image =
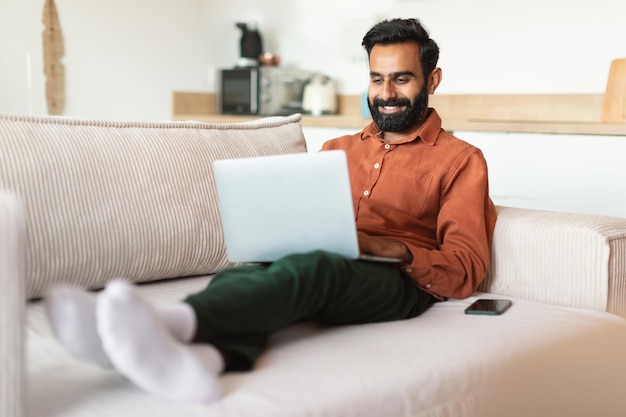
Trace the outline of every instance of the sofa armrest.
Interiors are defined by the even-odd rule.
[[[20,417],[25,415],[25,397],[26,393],[25,368],[25,304],[24,283],[25,277],[24,232],[24,221],[21,206],[17,198],[10,193],[0,190],[0,366],[0,417]]]
[[[501,295],[525,298],[557,305],[609,312],[626,317],[626,218],[532,210],[499,206],[492,247],[492,255],[489,274],[478,290]]]

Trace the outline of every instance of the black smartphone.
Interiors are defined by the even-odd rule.
[[[512,304],[511,300],[501,299],[478,299],[465,309],[466,314],[498,315],[503,314]]]

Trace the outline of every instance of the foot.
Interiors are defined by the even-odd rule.
[[[77,288],[66,286],[61,286],[53,289],[49,292],[44,301],[44,307],[54,332],[59,341],[73,354],[82,359],[109,368],[113,366],[108,358],[102,347],[101,341],[97,331],[95,310],[97,295]]]
[[[98,293],[89,292],[75,287],[65,285],[53,288],[45,297],[43,305],[53,331],[58,340],[73,354],[79,358],[106,368],[112,368],[113,366],[103,349],[101,340],[97,330],[96,317],[96,307]],[[172,334],[177,340],[187,343],[191,340],[195,331],[196,319],[192,308],[187,304],[183,302],[159,308],[158,312]]]
[[[149,304],[142,300],[130,284],[120,281],[112,281],[98,299],[97,306],[97,326],[104,350],[116,369],[127,377],[139,387],[152,394],[172,401],[209,403],[217,400],[222,396],[218,377],[223,367],[223,361],[218,351],[210,345],[190,345],[179,342],[170,332],[157,311]]]

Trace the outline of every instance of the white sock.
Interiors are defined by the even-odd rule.
[[[172,401],[209,403],[217,400],[222,396],[218,377],[224,366],[223,360],[217,349],[210,345],[190,345],[182,343],[173,336],[155,309],[141,298],[131,285],[122,281],[112,281],[98,299],[97,308],[97,325],[104,350],[116,369],[141,388],[152,394]]]
[[[52,289],[46,296],[44,300],[44,307],[56,337],[70,352],[79,358],[108,368],[113,366],[103,349],[101,340],[97,331],[96,316],[96,306],[98,293],[88,292],[76,287],[66,286],[60,286]],[[173,305],[158,308],[158,312],[174,337],[182,342],[190,342],[195,333],[196,325],[196,318],[195,313],[189,304],[181,302]]]
[[[173,336],[179,341],[186,343],[190,342],[195,334],[197,321],[195,312],[189,304],[184,302],[180,302],[178,303],[157,308],[157,311],[163,321]]]
[[[96,327],[96,314],[95,310],[97,294],[73,287],[65,286],[59,286],[51,290],[44,300],[44,307],[55,335],[66,348],[77,357],[104,367],[113,367],[111,363],[103,349]]]

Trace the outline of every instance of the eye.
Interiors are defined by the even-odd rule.
[[[383,79],[380,77],[373,77],[370,79],[371,83],[375,84],[379,84],[383,82]]]
[[[395,82],[398,84],[403,84],[409,82],[409,78],[407,77],[401,76],[403,77],[399,77],[395,78]]]

